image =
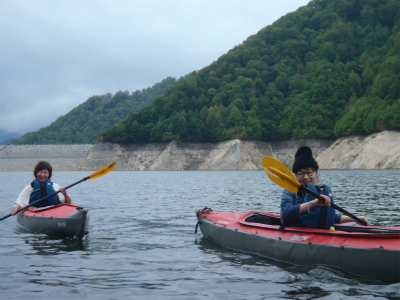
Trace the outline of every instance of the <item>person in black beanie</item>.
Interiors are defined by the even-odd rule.
[[[294,193],[285,190],[282,194],[281,205],[281,217],[285,226],[298,226],[311,228],[330,229],[336,223],[341,223],[354,222],[350,217],[336,213],[334,208],[331,207],[330,203],[333,202],[333,195],[330,187],[326,185],[321,186],[317,186],[319,176],[318,171],[319,167],[312,155],[312,150],[307,146],[302,146],[297,150],[292,170],[299,182],[305,185],[310,189],[319,194],[325,199],[325,203],[302,191]],[[369,225],[369,223],[365,216],[361,216],[360,219],[364,221]]]
[[[295,155],[295,160],[292,169],[293,173],[296,174],[299,169],[308,168],[315,169],[313,170],[318,170],[319,168],[318,164],[314,158],[312,156],[312,150],[307,146],[303,146],[298,149]]]

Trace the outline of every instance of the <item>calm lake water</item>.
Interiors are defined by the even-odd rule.
[[[83,240],[50,238],[43,235],[31,234],[18,227],[15,217],[10,217],[0,222],[0,294],[3,299],[230,299],[400,299],[400,284],[383,284],[379,282],[358,278],[329,267],[301,267],[277,262],[256,256],[225,249],[203,238],[201,232],[194,234],[196,222],[195,210],[207,206],[216,211],[235,211],[246,212],[253,209],[278,213],[282,188],[271,182],[264,171],[203,171],[123,172],[113,171],[97,179],[89,180],[72,187],[69,191],[74,203],[90,209],[90,233]],[[321,170],[321,182],[331,185],[338,205],[357,215],[367,215],[372,225],[400,226],[400,170],[351,171],[335,170],[326,171]],[[33,178],[30,172],[0,173],[0,217],[8,214],[13,202],[19,193]],[[53,181],[66,186],[88,176],[93,172],[54,172]]]

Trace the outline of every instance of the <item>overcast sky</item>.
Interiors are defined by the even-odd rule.
[[[0,131],[23,133],[36,130],[48,125],[92,96],[127,90],[131,92],[149,87],[169,76],[178,78],[207,66],[251,35],[271,24],[282,16],[307,4],[308,0],[162,0],[0,0]]]

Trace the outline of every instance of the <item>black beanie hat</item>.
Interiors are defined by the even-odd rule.
[[[317,169],[319,168],[318,164],[314,158],[312,156],[312,151],[309,147],[305,146],[303,146],[298,149],[295,155],[295,160],[292,169],[293,173],[295,173],[300,169],[309,167]]]

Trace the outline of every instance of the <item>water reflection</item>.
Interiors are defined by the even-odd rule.
[[[239,265],[246,270],[252,269],[251,273],[259,272],[259,268],[261,268],[263,274],[285,272],[285,276],[283,276],[281,280],[274,279],[277,281],[288,284],[289,283],[304,282],[308,281],[313,282],[318,281],[318,282],[345,284],[358,284],[362,283],[369,284],[382,284],[382,282],[375,280],[358,276],[347,272],[341,269],[330,266],[316,265],[301,266],[288,263],[281,261],[275,260],[255,254],[251,254],[225,248],[203,237],[195,241],[200,250],[208,254],[215,255],[223,261],[232,264]]]
[[[204,238],[200,232],[194,235],[194,228],[197,221],[194,211],[207,206],[216,211],[246,212],[253,209],[279,214],[282,188],[271,182],[263,171],[139,172],[113,171],[103,177],[74,187],[71,191],[73,202],[89,209],[91,215],[90,234],[82,240],[51,237],[29,233],[21,229],[16,230],[17,222],[12,218],[2,221],[0,240],[0,276],[2,280],[0,287],[4,299],[24,299],[33,295],[45,299],[56,298],[61,296],[83,299],[268,299],[342,299],[399,299],[400,284],[385,285],[358,279],[333,268],[318,266],[300,267],[220,247]],[[374,225],[400,226],[399,196],[400,192],[400,171],[332,171],[322,170],[323,182],[332,187],[338,205],[357,215],[366,215]],[[7,182],[7,186],[2,186],[0,196],[4,202],[1,216],[8,213],[13,200],[21,189],[21,182],[26,182],[31,176],[24,178],[20,173],[0,173],[0,182]],[[74,182],[81,179],[85,174],[81,172],[57,172],[57,182]]]
[[[88,247],[88,237],[86,236],[82,239],[75,238],[71,237],[64,237],[50,236],[42,234],[36,234],[30,233],[21,228],[17,228],[15,231],[16,234],[24,240],[25,244],[29,244],[36,253],[36,254],[44,256],[64,254],[66,252],[81,251],[85,251]]]

